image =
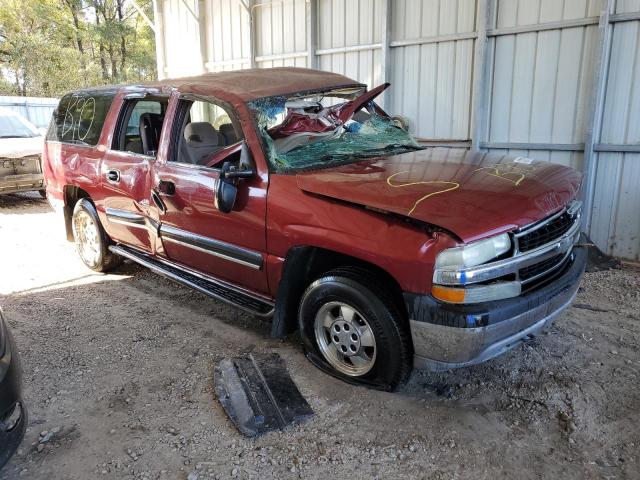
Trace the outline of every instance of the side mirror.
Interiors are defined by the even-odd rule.
[[[228,162],[225,162],[222,169],[220,177],[217,182],[217,185],[215,199],[215,207],[220,211],[224,213],[228,213],[232,210],[236,200],[237,192],[237,186],[230,180],[229,180],[222,175],[226,167],[229,167]]]
[[[224,163],[220,174],[220,178],[227,179],[244,179],[253,177],[256,173],[253,167],[253,163],[250,151],[246,143],[243,141],[238,169],[229,162]]]

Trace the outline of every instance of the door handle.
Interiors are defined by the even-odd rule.
[[[158,191],[159,193],[164,195],[171,196],[175,194],[176,188],[175,190],[175,185],[173,182],[165,180],[160,180],[158,186]]]
[[[112,183],[118,183],[120,180],[120,172],[117,170],[111,170],[107,171],[106,176],[107,180]]]
[[[151,197],[154,203],[163,215],[167,212],[167,208],[165,203],[164,202],[160,197],[158,192],[154,189],[152,189],[151,193]]]

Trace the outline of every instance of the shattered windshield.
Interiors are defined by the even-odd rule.
[[[389,86],[384,84],[366,93],[362,87],[299,95],[262,98],[249,103],[265,146],[270,164],[277,171],[317,169],[359,161],[364,158],[400,153],[421,148],[410,134],[404,130],[398,121],[391,118],[374,103],[373,99]]]

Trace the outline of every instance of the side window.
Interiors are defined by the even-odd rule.
[[[101,92],[84,92],[69,94],[63,97],[53,115],[51,124],[47,134],[47,140],[84,145],[93,146],[98,143],[106,117],[116,92]]]
[[[121,110],[113,141],[112,149],[127,152],[155,156],[157,152],[164,121],[168,98],[162,97],[146,97],[142,99],[134,99],[125,101]]]
[[[238,148],[234,148],[243,138],[242,131],[231,107],[205,101],[186,101],[182,102],[182,120],[178,132],[176,148],[177,154],[172,157],[175,162],[207,166],[219,155],[226,159],[224,152],[228,152],[230,156],[238,153],[239,158]]]

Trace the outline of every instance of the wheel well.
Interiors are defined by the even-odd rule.
[[[298,329],[297,318],[298,308],[302,295],[311,282],[319,277],[324,273],[339,267],[353,266],[363,269],[373,276],[378,282],[389,286],[389,292],[399,309],[406,315],[406,307],[403,300],[402,290],[396,279],[383,269],[375,265],[355,257],[316,247],[298,246],[290,249],[285,260],[276,298],[276,303],[272,327],[272,336],[282,337]]]
[[[72,220],[73,211],[77,201],[84,197],[90,199],[89,193],[79,187],[71,185],[67,185],[63,187],[64,201],[64,212],[66,235],[68,241],[73,241]]]

